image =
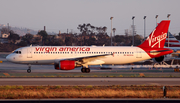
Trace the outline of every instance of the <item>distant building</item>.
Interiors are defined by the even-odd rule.
[[[136,35],[136,26],[134,25],[135,26],[131,25],[130,29],[125,29],[125,35],[128,36],[132,36],[133,34],[133,27],[134,29],[134,35]]]
[[[1,35],[1,38],[8,38],[10,34],[5,34],[5,33]]]
[[[33,42],[42,42],[42,36],[40,35],[33,35],[32,43]]]
[[[10,34],[8,32],[8,34],[0,32],[0,42],[1,44],[6,43],[8,43],[8,38]]]

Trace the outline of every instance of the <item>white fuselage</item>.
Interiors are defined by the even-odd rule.
[[[33,46],[31,47],[23,47],[16,50],[16,51],[20,51],[22,53],[13,53],[9,55],[8,54],[7,60],[8,60],[15,63],[30,64],[52,64],[57,63],[62,60],[64,60],[80,58],[91,56],[95,56],[109,54],[109,55],[99,58],[97,56],[96,60],[93,60],[87,63],[88,65],[107,64],[123,64],[135,62],[144,60],[151,59],[151,57],[142,49],[138,47],[130,47],[102,46],[82,46],[84,47],[76,46]]]

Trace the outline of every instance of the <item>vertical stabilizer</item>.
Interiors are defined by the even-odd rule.
[[[163,48],[166,40],[168,29],[169,28],[170,20],[164,20],[162,21],[161,21],[157,27],[155,29],[144,42],[140,45],[137,47],[144,48]]]

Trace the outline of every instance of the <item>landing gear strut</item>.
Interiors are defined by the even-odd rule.
[[[89,70],[91,69],[82,67],[81,72],[84,73],[89,73],[91,71]]]
[[[29,73],[31,73],[31,65],[29,63],[27,71]]]

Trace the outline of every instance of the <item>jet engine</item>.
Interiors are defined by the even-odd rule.
[[[153,58],[154,63],[155,62],[159,62],[158,63],[163,61],[164,60],[164,56],[159,56],[161,57]]]
[[[64,61],[60,61],[58,64],[54,64],[55,69],[58,70],[71,70],[75,68],[76,66],[76,65],[75,61],[66,60],[62,60]]]

